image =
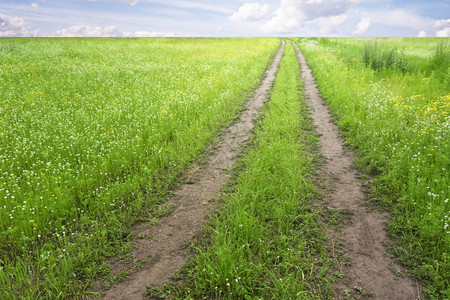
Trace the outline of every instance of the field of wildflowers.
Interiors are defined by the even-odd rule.
[[[168,198],[179,174],[197,158],[221,128],[232,121],[251,91],[257,84],[280,43],[277,39],[0,39],[0,299],[57,299],[88,296],[94,281],[109,274],[106,257],[126,254],[129,249],[129,227],[140,220],[153,220],[165,214],[157,206]],[[370,190],[372,202],[393,212],[389,230],[396,241],[391,250],[410,272],[424,283],[429,296],[436,299],[449,297],[450,268],[449,139],[450,87],[449,80],[449,39],[360,39],[302,38],[297,41],[312,68],[318,84],[349,144],[357,149],[360,168],[375,176]],[[273,91],[271,102],[265,107],[250,149],[238,168],[233,192],[223,198],[226,207],[208,227],[211,239],[187,269],[187,285],[178,294],[218,297],[246,294],[281,298],[300,289],[299,297],[311,297],[315,293],[328,297],[332,279],[326,278],[330,263],[323,245],[325,235],[308,200],[316,192],[309,179],[314,157],[308,156],[315,139],[311,134],[299,142],[299,131],[306,132],[311,129],[301,97],[301,81],[293,49],[289,45]]]
[[[436,299],[449,297],[450,267],[450,219],[449,188],[450,148],[449,144],[450,110],[450,42],[449,38],[405,39],[394,38],[370,39],[333,39],[329,38],[317,39],[297,39],[313,71],[319,88],[329,105],[349,144],[357,149],[361,168],[374,176],[371,192],[373,202],[391,211],[393,216],[388,229],[396,240],[391,250],[400,261],[408,267],[410,273],[418,278],[425,284],[428,295]]]
[[[0,298],[59,299],[87,293],[92,280],[108,273],[105,257],[127,252],[128,228],[137,221],[153,219],[155,206],[167,198],[176,178],[201,152],[222,127],[230,122],[257,83],[280,42],[276,39],[42,39],[0,39]]]

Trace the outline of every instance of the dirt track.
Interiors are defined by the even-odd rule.
[[[318,172],[324,180],[323,184],[326,188],[325,195],[325,204],[330,208],[344,213],[351,218],[351,224],[339,231],[329,230],[328,233],[332,247],[341,252],[350,260],[350,264],[339,263],[340,272],[344,274],[344,278],[340,280],[336,287],[334,299],[420,299],[421,291],[417,283],[406,277],[399,277],[394,274],[393,270],[403,271],[402,267],[394,263],[385,247],[390,241],[385,231],[388,215],[375,211],[369,211],[362,203],[365,197],[362,181],[358,172],[354,166],[354,155],[352,151],[344,146],[344,142],[339,133],[338,127],[333,122],[327,106],[323,102],[311,71],[303,55],[295,45],[302,72],[304,91],[314,124],[319,135],[319,143],[321,155],[325,157],[325,162]]]
[[[195,166],[185,175],[187,183],[183,184],[175,191],[175,195],[164,205],[173,205],[175,209],[171,215],[161,219],[159,225],[151,228],[142,223],[133,230],[134,235],[138,237],[153,237],[151,238],[137,238],[132,242],[136,245],[132,252],[132,262],[126,263],[118,262],[112,266],[113,273],[118,274],[122,269],[132,272],[124,281],[112,286],[109,290],[104,292],[104,299],[142,299],[147,287],[152,284],[160,285],[167,281],[170,276],[185,265],[191,255],[185,245],[200,229],[211,209],[209,201],[219,196],[222,186],[228,183],[230,175],[225,171],[232,168],[243,148],[251,136],[253,127],[260,110],[268,98],[268,91],[272,88],[284,50],[285,43],[284,40],[271,65],[266,71],[260,85],[256,90],[254,95],[247,103],[239,119],[231,126],[225,132],[220,138],[218,144],[212,152],[206,159],[206,164],[199,166]],[[139,269],[133,267],[140,262],[147,262]]]

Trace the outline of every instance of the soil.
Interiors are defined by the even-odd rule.
[[[245,145],[251,137],[254,124],[260,110],[269,97],[268,93],[271,89],[276,76],[284,49],[285,44],[284,40],[271,65],[265,72],[262,80],[254,95],[246,104],[240,118],[221,135],[212,152],[202,164],[197,164],[184,175],[186,183],[180,185],[171,199],[165,204],[174,207],[173,212],[168,216],[161,218],[157,226],[150,226],[144,223],[137,226],[133,229],[134,237],[133,241],[134,247],[130,260],[112,263],[112,271],[114,275],[124,271],[129,272],[125,279],[103,292],[104,299],[141,299],[145,297],[146,288],[151,285],[161,285],[169,281],[169,277],[184,266],[192,254],[186,246],[195,234],[199,232],[206,218],[211,212],[212,208],[211,201],[220,196],[221,188],[229,182],[230,176],[227,171],[232,168]]]
[[[394,271],[398,274],[405,274],[404,269],[393,261],[385,246],[392,243],[385,230],[389,214],[367,209],[363,202],[366,196],[361,175],[354,167],[354,155],[351,149],[345,147],[343,138],[339,134],[339,129],[333,122],[328,108],[324,103],[317,88],[313,75],[298,47],[295,45],[302,72],[302,79],[304,83],[304,92],[313,122],[319,136],[319,145],[321,154],[324,158],[325,162],[318,171],[326,190],[322,191],[324,195],[325,209],[339,211],[347,217],[351,218],[350,222],[340,230],[328,230],[328,234],[335,258],[343,278],[338,282],[334,291],[334,299],[420,299],[422,294],[419,284],[408,277],[395,275]],[[346,261],[336,257],[336,252],[344,255]]]

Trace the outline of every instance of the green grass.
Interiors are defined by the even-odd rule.
[[[258,81],[279,44],[278,39],[0,39],[0,299],[58,299],[89,296],[93,280],[109,274],[106,257],[128,253],[129,227],[139,220],[151,220],[154,226],[158,218],[171,213],[171,207],[163,209],[158,206],[168,198],[178,175],[198,157],[223,126],[231,122]],[[448,298],[450,277],[449,180],[449,39],[331,39],[298,39],[312,69],[318,84],[349,144],[357,149],[359,167],[374,175],[371,194],[373,202],[394,213],[388,230],[396,239],[391,250],[412,274],[424,283],[429,297],[435,299]],[[152,287],[148,293],[160,297],[190,298],[289,299],[329,298],[333,277],[328,276],[331,263],[324,245],[326,237],[319,219],[328,217],[330,226],[338,226],[343,216],[333,212],[316,212],[311,205],[311,198],[317,194],[312,180],[315,139],[302,96],[299,69],[292,46],[288,45],[269,103],[264,108],[248,150],[234,171],[233,185],[222,198],[223,206],[206,226],[204,237],[196,246],[198,254],[176,278],[184,280],[181,286]],[[112,280],[119,281],[126,277],[124,272]]]
[[[371,42],[365,43],[364,51],[363,60],[366,66],[370,66],[373,70],[392,69],[396,69],[405,72],[406,70],[406,64],[403,53],[396,50],[396,48],[386,47],[382,47],[378,46],[376,41],[372,43]]]
[[[402,263],[409,267],[409,272],[425,284],[427,295],[434,299],[450,298],[450,261],[449,198],[450,139],[449,128],[450,98],[449,77],[449,39],[409,39],[387,38],[374,40],[363,39],[299,39],[298,43],[305,55],[317,80],[318,87],[328,103],[348,143],[356,148],[359,158],[358,163],[361,168],[374,175],[371,196],[373,202],[393,213],[393,219],[389,224],[389,231],[395,238],[395,243],[391,250]],[[377,65],[374,61],[390,53],[392,57],[391,64],[385,61]],[[399,56],[404,60],[399,68],[397,63]]]
[[[79,296],[88,293],[91,282],[109,272],[104,257],[128,251],[129,228],[135,222],[161,216],[170,212],[156,209],[156,205],[166,200],[177,176],[197,157],[223,126],[231,122],[251,91],[256,86],[280,41],[276,39],[41,39],[0,39],[0,298],[55,299]]]
[[[200,243],[196,245],[197,254],[183,271],[184,279],[182,286],[163,287],[157,291],[164,290],[174,298],[189,299],[299,299],[326,298],[330,296],[330,279],[327,272],[331,263],[327,256],[324,245],[325,235],[317,214],[311,206],[311,199],[316,193],[312,178],[314,156],[311,149],[318,140],[312,133],[312,128],[302,96],[299,67],[292,44],[288,43],[272,93],[270,102],[264,107],[255,130],[255,135],[247,152],[235,169],[235,182],[230,191],[223,196],[223,206],[215,215],[213,220],[207,224]],[[152,296],[155,292],[154,287],[149,292]]]

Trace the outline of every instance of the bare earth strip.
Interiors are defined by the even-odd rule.
[[[318,172],[324,180],[324,184],[329,191],[325,198],[326,205],[330,208],[340,211],[346,211],[352,216],[351,225],[344,227],[341,231],[328,231],[332,245],[343,245],[340,249],[346,257],[350,258],[350,264],[340,265],[340,271],[344,274],[344,278],[338,283],[335,292],[335,299],[352,299],[356,298],[385,299],[418,299],[422,296],[418,284],[409,278],[396,276],[392,270],[402,270],[402,267],[394,263],[385,247],[390,241],[385,231],[388,215],[377,211],[369,211],[362,203],[365,197],[362,180],[354,166],[354,155],[352,151],[344,146],[344,142],[339,133],[338,127],[332,123],[332,119],[328,109],[321,98],[310,69],[303,55],[295,44],[295,46],[302,71],[302,77],[304,84],[304,91],[314,124],[320,136],[319,141],[320,151],[325,159],[325,163]]]
[[[113,286],[105,292],[104,299],[142,299],[147,287],[152,284],[161,285],[168,280],[169,276],[184,266],[191,255],[185,246],[200,229],[211,209],[207,202],[221,195],[221,188],[229,182],[229,174],[225,171],[232,168],[238,156],[249,139],[256,119],[260,110],[268,98],[268,91],[272,88],[279,66],[286,42],[282,41],[282,45],[275,56],[272,64],[266,71],[260,85],[256,90],[254,96],[248,101],[242,114],[235,124],[229,127],[221,138],[213,154],[206,158],[206,164],[201,166],[194,166],[186,176],[192,184],[184,183],[175,191],[175,195],[164,205],[171,205],[176,207],[171,215],[160,219],[160,224],[150,228],[144,224],[137,226],[133,231],[136,236],[145,238],[135,239],[135,247],[132,252],[132,263],[118,263],[112,266],[113,272],[117,273],[121,270],[133,270],[126,280]],[[139,270],[133,269],[134,265],[144,264]]]

